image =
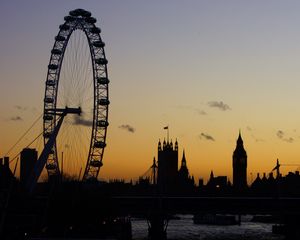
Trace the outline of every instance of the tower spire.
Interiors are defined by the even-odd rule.
[[[237,141],[238,144],[241,143],[239,144],[243,144],[243,141],[241,135],[241,131],[239,128],[239,135]]]
[[[157,181],[157,175],[156,177],[157,173],[156,175],[157,171],[157,168],[155,156],[153,159],[153,163],[151,167],[152,169],[153,180],[153,184],[156,185]]]
[[[181,166],[186,167],[187,164],[186,163],[185,153],[185,149],[183,149],[183,153]]]

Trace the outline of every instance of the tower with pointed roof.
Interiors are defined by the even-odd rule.
[[[173,190],[176,186],[177,179],[178,175],[178,144],[177,139],[174,146],[171,139],[170,143],[168,139],[167,141],[164,140],[162,145],[160,141],[159,140],[158,147],[158,168],[157,183],[159,187],[162,192],[168,192]]]
[[[247,188],[247,154],[245,150],[243,145],[243,141],[241,136],[241,132],[239,132],[239,135],[237,141],[236,147],[233,153],[233,187],[238,190],[243,190]]]
[[[181,181],[187,181],[189,178],[189,171],[187,167],[187,164],[185,155],[185,151],[183,149],[183,154],[181,164],[181,166],[178,172],[180,180]]]

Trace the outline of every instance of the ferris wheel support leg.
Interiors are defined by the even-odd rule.
[[[57,124],[55,128],[43,150],[41,154],[34,167],[31,177],[27,183],[27,187],[28,187],[30,193],[32,193],[37,183],[39,177],[47,161],[49,155],[55,142],[57,136],[60,128],[62,124],[64,117],[67,114],[62,114],[62,115]]]
[[[65,109],[54,109],[53,112],[54,113],[61,116],[57,124],[54,129],[54,130],[44,148],[41,154],[34,167],[31,177],[27,183],[27,187],[28,187],[30,193],[32,193],[37,183],[39,177],[47,161],[49,155],[52,149],[59,131],[62,124],[65,116],[68,114],[76,114],[80,115],[81,113],[81,108],[70,108],[66,107]]]

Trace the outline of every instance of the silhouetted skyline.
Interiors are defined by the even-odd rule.
[[[231,161],[236,139],[236,132],[241,129],[248,155],[248,182],[255,179],[257,172],[271,172],[277,157],[283,164],[299,163],[299,127],[300,113],[298,113],[299,91],[299,23],[299,2],[287,1],[263,2],[259,1],[243,2],[232,1],[220,2],[208,2],[158,1],[143,3],[139,1],[121,2],[75,1],[69,2],[53,1],[45,3],[31,1],[1,1],[0,28],[2,32],[0,51],[0,77],[1,81],[0,98],[0,134],[0,157],[4,155],[42,111],[47,66],[54,40],[64,16],[71,10],[79,7],[90,10],[97,19],[106,48],[110,81],[110,108],[107,147],[100,177],[107,179],[112,177],[130,179],[143,173],[148,167],[155,153],[157,138],[164,138],[163,126],[170,125],[170,137],[176,137],[188,154],[188,163],[191,176],[202,176],[206,181],[212,168],[217,176],[224,175],[232,179]],[[42,129],[40,124],[35,131],[26,137],[29,142]],[[11,156],[22,150],[26,143],[22,142]],[[298,167],[285,167],[281,170],[286,173]],[[42,143],[34,146],[40,151]],[[89,124],[82,120],[79,124]],[[69,157],[65,154],[66,163]]]

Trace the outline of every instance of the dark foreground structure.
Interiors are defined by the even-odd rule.
[[[130,217],[141,217],[147,220],[149,224],[149,239],[167,239],[167,223],[176,214],[194,214],[198,215],[213,214],[231,214],[235,215],[252,214],[266,214],[274,216],[283,227],[280,231],[285,234],[287,239],[299,239],[300,197],[283,197],[277,198],[271,197],[249,196],[242,197],[238,196],[212,196],[188,195],[184,196],[168,195],[160,195],[153,192],[155,188],[150,184],[148,194],[137,185],[128,184],[115,181],[110,183],[97,183],[65,182],[58,185],[49,183],[38,184],[36,191],[30,196],[15,179],[12,183],[13,187],[8,199],[7,191],[2,188],[1,195],[3,199],[9,200],[6,205],[1,205],[1,239],[25,239],[36,238],[47,239],[72,238],[99,239],[109,237],[115,239],[131,239],[131,226]]]

